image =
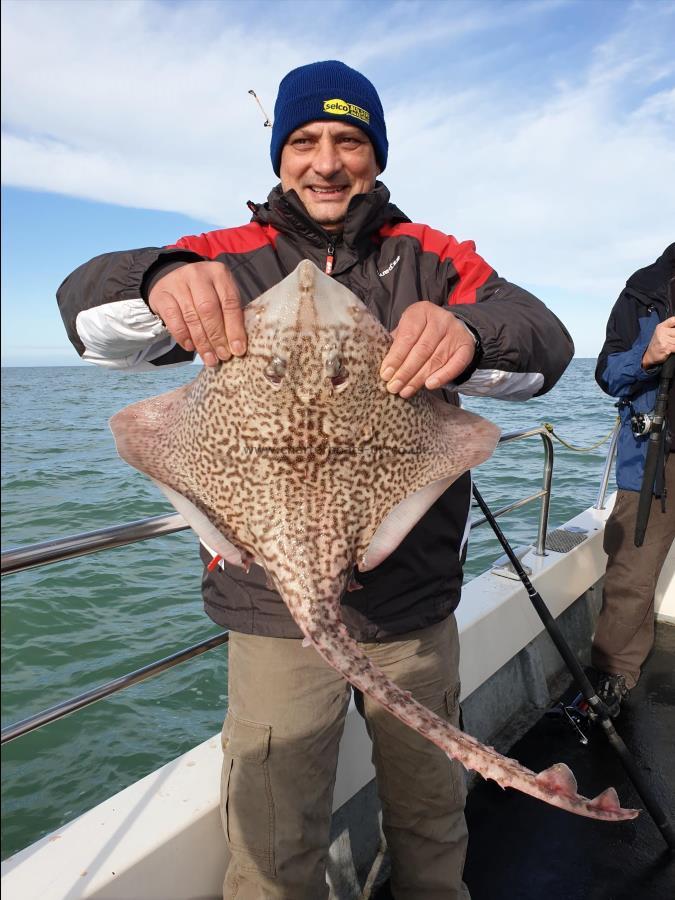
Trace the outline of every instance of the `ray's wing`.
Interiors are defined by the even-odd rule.
[[[485,461],[494,452],[501,431],[493,423],[479,416],[441,401],[424,392],[412,402],[396,400],[400,415],[405,417],[404,427],[412,437],[407,443],[394,449],[385,465],[378,466],[373,473],[373,494],[376,499],[372,507],[373,516],[361,545],[358,560],[359,569],[366,571],[375,567],[390,555],[424,514],[459,476]]]
[[[114,436],[118,453],[128,464],[158,481],[169,480],[172,467],[173,437],[181,422],[184,407],[194,390],[194,381],[172,391],[130,405],[113,416],[109,423]]]
[[[233,542],[233,536],[223,518],[218,518],[201,500],[207,492],[204,487],[214,480],[217,463],[212,459],[207,462],[202,446],[203,441],[201,408],[208,403],[208,373],[204,373],[189,384],[169,392],[130,405],[112,417],[110,423],[120,457],[153,480],[207,548],[233,564],[242,565],[242,552]],[[220,440],[221,462],[227,458],[227,442]]]

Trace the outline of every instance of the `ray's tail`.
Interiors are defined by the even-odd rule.
[[[510,787],[575,814],[606,821],[621,821],[636,818],[638,810],[621,808],[616,791],[611,786],[593,799],[578,795],[575,777],[566,764],[558,763],[537,774],[449,724],[414,699],[410,693],[402,690],[377,667],[350,636],[340,619],[338,606],[329,600],[318,604],[312,603],[310,610],[303,602],[301,611],[294,603],[288,605],[306,637],[325,660],[353,685],[382,705],[396,717],[432,742],[466,768],[478,772],[483,778],[493,780],[503,788]]]

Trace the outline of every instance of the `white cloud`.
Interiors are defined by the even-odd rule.
[[[397,193],[404,208],[423,208],[425,220],[460,223],[464,237],[480,234],[485,254],[499,268],[501,259],[511,278],[544,286],[566,288],[605,298],[617,285],[617,272],[625,277],[636,267],[652,260],[675,235],[675,180],[667,176],[675,170],[675,141],[662,113],[665,97],[650,109],[650,101],[629,116],[612,115],[606,89],[585,86],[550,97],[545,107],[495,116],[478,97],[468,96],[449,101],[438,95],[412,106],[421,127],[411,120],[411,110],[392,115],[393,147],[390,179],[400,186]],[[433,118],[437,124],[423,124]]]
[[[379,17],[376,38],[371,31],[367,36],[350,43],[345,49],[353,66],[366,66],[376,59],[400,60],[403,54],[416,54],[429,52],[440,47],[443,53],[461,54],[467,37],[483,32],[498,32],[506,26],[512,27],[528,20],[541,18],[568,4],[569,0],[531,0],[527,2],[512,0],[500,6],[492,1],[485,4],[455,0],[450,3],[407,0],[399,0],[384,5],[384,13]]]
[[[6,4],[3,25],[3,180],[9,184],[72,194],[101,201],[181,211],[214,221],[241,211],[231,197],[244,189],[247,171],[258,172],[252,188],[266,189],[269,182],[268,139],[258,110],[246,91],[253,86],[264,98],[273,98],[280,75],[305,59],[307,55],[270,35],[255,41],[256,64],[251,63],[252,40],[244,28],[216,20],[217,4],[196,5],[168,8],[139,1],[75,3],[50,2]]]
[[[562,290],[588,304],[598,303],[595,328],[603,330],[609,302],[630,272],[654,258],[675,235],[675,90],[672,85],[675,6],[671,3],[625,6],[622,26],[609,34],[572,69],[546,83],[545,77],[525,89],[498,60],[502,44],[486,40],[484,53],[492,56],[481,83],[461,78],[461,43],[457,35],[499,32],[514,17],[543,19],[558,4],[462,5],[449,27],[430,15],[430,6],[405,4],[409,28],[398,4],[391,5],[392,15],[376,17],[378,32],[354,33],[355,8],[343,3],[334,19],[357,39],[340,47],[341,58],[372,71],[386,106],[391,152],[386,178],[396,202],[414,218],[478,241],[480,251],[507,277],[545,291]],[[223,226],[245,220],[245,199],[263,199],[273,182],[268,153],[269,132],[247,90],[254,87],[271,115],[278,80],[291,68],[325,54],[315,49],[334,8],[298,27],[281,30],[259,13],[245,20],[245,7],[216,3],[160,4],[138,0],[74,2],[4,2],[3,8],[3,179],[5,183],[125,205],[179,211]],[[409,61],[417,51],[419,76],[394,82],[397,55]],[[433,53],[433,77],[427,76],[423,64]],[[382,53],[398,47],[386,69]],[[375,78],[378,66],[394,75]],[[523,44],[521,55],[535,52]]]

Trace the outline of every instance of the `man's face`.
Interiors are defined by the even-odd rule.
[[[302,126],[290,134],[282,150],[280,170],[281,183],[284,191],[295,190],[311,217],[328,232],[341,231],[351,197],[371,190],[379,173],[373,147],[367,135],[358,127],[338,122],[315,121]]]

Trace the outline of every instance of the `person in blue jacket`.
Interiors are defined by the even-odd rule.
[[[673,242],[654,263],[637,271],[630,277],[613,308],[608,321],[606,339],[598,359],[595,375],[597,382],[606,393],[619,398],[621,424],[617,446],[616,479],[618,490],[616,502],[605,529],[604,547],[608,560],[603,592],[603,602],[592,644],[591,662],[597,676],[596,691],[615,717],[619,712],[621,703],[638,681],[641,668],[654,643],[654,594],[661,568],[675,537],[675,460],[672,453],[675,434],[675,399],[671,385],[668,404],[667,427],[656,477],[647,529],[642,546],[636,547],[634,541],[636,516],[649,438],[648,426],[655,404],[662,366],[675,349],[675,246]]]

